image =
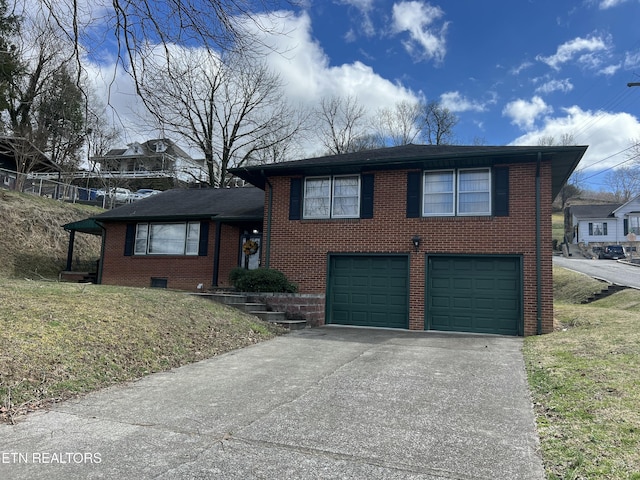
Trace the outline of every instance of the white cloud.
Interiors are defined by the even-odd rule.
[[[397,101],[414,99],[415,95],[409,90],[380,76],[369,66],[359,61],[335,66],[330,64],[330,59],[316,40],[312,38],[312,27],[310,18],[305,12],[297,16],[294,15],[271,17],[285,23],[280,29],[290,33],[286,35],[271,35],[266,41],[277,49],[266,54],[266,61],[279,74],[286,85],[287,98],[295,103],[299,102],[311,106],[317,106],[321,98],[325,97],[350,95],[358,98],[359,102],[374,111],[379,107],[393,106]]]
[[[448,21],[439,26],[434,23],[444,16],[444,12],[440,7],[419,1],[403,1],[393,5],[393,23],[392,28],[394,33],[409,32],[410,39],[403,42],[404,47],[411,56],[418,61],[434,59],[438,63],[443,61],[446,53],[446,42],[445,37]]]
[[[625,55],[624,65],[625,69],[630,70],[640,67],[640,50],[634,52],[627,52]]]
[[[453,92],[449,92],[443,93],[440,97],[440,102],[442,106],[453,112],[461,112],[470,111],[481,112],[487,110],[484,104],[469,99],[463,96],[459,92],[455,91]]]
[[[540,55],[536,57],[537,60],[545,63],[555,70],[559,70],[561,65],[570,61],[578,56],[580,62],[593,64],[597,59],[589,53],[605,51],[608,49],[608,39],[600,37],[592,36],[585,38],[578,37],[559,46],[555,54],[547,57]]]
[[[615,74],[621,67],[621,63],[616,65],[610,65],[602,69],[598,72],[599,74],[607,76],[611,76]]]
[[[333,65],[317,40],[313,38],[311,20],[305,12],[298,15],[280,13],[260,18],[260,24],[268,27],[256,33],[262,36],[261,40],[272,47],[264,58],[273,71],[279,74],[284,84],[286,98],[293,106],[310,109],[317,108],[322,98],[353,96],[371,115],[379,108],[391,108],[401,100],[416,101],[418,94],[377,74],[371,67],[361,62]],[[152,128],[144,128],[145,122],[140,120],[143,110],[137,99],[131,78],[120,70],[114,75],[113,64],[90,65],[88,76],[94,79],[101,97],[106,99],[109,94],[111,104],[119,116],[127,134],[126,142],[145,140],[156,133]],[[301,146],[305,154],[318,154],[319,146],[313,138]],[[175,139],[184,148],[189,150],[188,146]],[[284,30],[287,35],[277,35]]]
[[[360,12],[361,16],[360,22],[357,29],[360,30],[366,35],[371,36],[375,34],[375,28],[371,16],[371,11],[373,10],[374,0],[341,0],[337,3],[344,5],[347,5],[356,9]],[[355,41],[355,31],[351,29],[346,36],[347,41]]]
[[[502,115],[510,118],[512,123],[524,130],[529,130],[533,128],[538,117],[552,112],[553,108],[545,103],[543,99],[538,96],[534,96],[531,101],[528,101],[521,99],[516,100],[507,104],[502,111]]]
[[[640,135],[640,121],[634,116],[624,112],[588,111],[577,106],[573,106],[562,110],[564,115],[556,117],[546,117],[542,126],[535,130],[530,131],[513,141],[510,145],[537,145],[539,139],[545,137],[553,137],[558,139],[567,134],[571,134],[577,145],[588,145],[589,147],[578,168],[582,170],[594,171],[612,167],[624,160],[624,156],[619,153],[629,147],[633,139],[637,139]]]
[[[627,1],[628,0],[601,0],[599,4],[599,8],[602,10],[612,8],[623,3]]]
[[[555,91],[560,91],[564,93],[568,93],[573,89],[573,85],[569,79],[555,80],[551,80],[543,84],[536,88],[535,92],[538,93],[549,94]]]
[[[525,61],[518,66],[514,68],[511,69],[509,73],[513,75],[517,75],[521,73],[524,70],[532,66],[533,66],[533,62]]]

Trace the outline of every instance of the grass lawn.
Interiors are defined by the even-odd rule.
[[[560,244],[563,242],[564,234],[564,213],[554,213],[552,216],[552,238]]]
[[[545,467],[549,479],[640,479],[640,292],[629,289],[588,305],[576,304],[593,289],[593,279],[558,268],[554,273],[556,289],[555,314],[559,329],[553,334],[525,338],[524,353],[533,398]]]
[[[11,422],[18,415],[66,398],[210,357],[272,338],[283,330],[236,310],[184,293],[161,290],[7,279],[0,278],[0,401],[0,419]]]

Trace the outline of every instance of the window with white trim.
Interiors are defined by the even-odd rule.
[[[491,215],[491,170],[487,168],[473,169],[424,171],[423,182],[423,199],[422,216],[485,215]]]
[[[358,218],[360,213],[360,177],[356,175],[342,176],[310,177],[304,180],[303,205],[303,218],[309,219],[320,218]]]
[[[176,223],[138,223],[136,228],[134,255],[198,255],[200,231],[200,222],[180,222]]]
[[[607,223],[605,222],[589,222],[589,235],[592,236],[606,236],[607,234]]]
[[[423,182],[423,216],[450,215],[454,215],[455,209],[455,171],[447,171],[425,172]]]
[[[632,233],[638,235],[640,235],[640,216],[634,215],[630,215],[628,218],[628,233]]]
[[[458,171],[458,215],[489,215],[491,212],[491,182],[490,169],[466,169]]]

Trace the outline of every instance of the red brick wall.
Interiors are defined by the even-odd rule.
[[[107,284],[141,287],[150,287],[152,277],[167,278],[167,288],[192,291],[196,291],[198,284],[202,283],[205,289],[212,285],[216,228],[214,223],[210,224],[207,256],[180,256],[160,255],[124,256],[126,224],[122,223],[107,224],[103,258],[102,283]],[[228,276],[231,268],[237,266],[238,258],[240,232],[238,228],[231,226],[223,225],[221,235],[222,239],[220,256],[219,279],[223,285],[228,284]]]
[[[406,218],[407,170],[375,172],[374,205],[374,219],[366,219],[289,221],[288,216],[290,186],[288,177],[273,177],[269,179],[274,188],[272,218],[270,267],[281,270],[294,282],[298,284],[301,293],[324,293],[326,286],[327,253],[410,253],[410,329],[424,329],[424,316],[425,254],[497,254],[522,255],[524,280],[524,334],[536,334],[537,301],[536,287],[535,164],[511,164],[509,171],[509,217],[446,217]],[[551,183],[551,165],[545,161],[542,166],[541,200],[542,244],[542,322],[544,333],[553,330],[552,282]],[[423,237],[419,252],[415,254],[411,241],[414,234]]]
[[[232,269],[239,266],[240,239],[241,231],[236,227],[223,224],[221,230],[221,246],[218,282],[218,287],[227,287],[231,286],[229,282],[229,275]]]

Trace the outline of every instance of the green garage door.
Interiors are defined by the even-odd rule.
[[[404,256],[381,256],[369,255],[347,256],[335,255],[330,257],[327,302],[327,323],[349,325],[401,328],[408,328],[408,258]]]
[[[519,257],[465,256],[433,256],[428,258],[427,266],[425,324],[425,329],[513,335],[521,335],[521,312],[522,280]]]

